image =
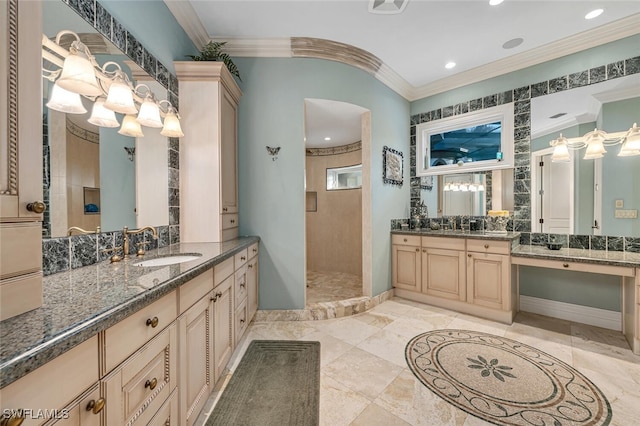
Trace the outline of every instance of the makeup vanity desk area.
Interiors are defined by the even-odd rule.
[[[527,266],[619,276],[622,288],[622,331],[634,353],[640,355],[640,253],[619,252],[563,248],[559,250],[550,250],[543,246],[519,245],[519,233],[493,234],[477,232],[413,230],[392,230],[391,234],[392,252],[392,283],[395,295],[401,297],[509,324],[519,309],[519,266]]]

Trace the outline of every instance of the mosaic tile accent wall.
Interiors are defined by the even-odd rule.
[[[141,67],[167,90],[167,98],[173,106],[179,109],[178,79],[139,42],[127,29],[108,13],[97,0],[60,0],[71,8]],[[48,275],[90,265],[108,259],[113,253],[114,247],[122,247],[123,238],[121,230],[88,235],[43,239],[43,275]],[[179,208],[180,204],[179,185],[179,138],[169,138],[168,148],[169,196],[169,225],[157,227],[158,239],[154,240],[149,231],[131,236],[130,254],[135,254],[136,243],[145,241],[149,243],[147,249],[153,249],[180,242],[180,221]],[[45,116],[43,131],[43,151],[45,176],[48,176],[48,156],[49,150],[47,124]],[[43,224],[43,237],[50,236],[50,221],[46,215]],[[44,196],[47,203],[48,185],[45,181]]]
[[[514,181],[514,214],[512,220],[508,226],[508,230],[522,232],[521,244],[545,245],[547,241],[557,240],[572,248],[583,248],[603,250],[640,252],[640,238],[615,236],[561,235],[531,233],[531,214],[530,191],[531,185],[530,144],[531,104],[532,98],[601,82],[633,74],[640,73],[640,56],[604,65],[495,94],[426,112],[412,115],[410,123],[411,207],[420,203],[420,192],[413,190],[420,178],[416,176],[416,125],[499,105],[514,102],[514,148],[515,158]],[[392,230],[398,224],[397,220],[392,222]]]

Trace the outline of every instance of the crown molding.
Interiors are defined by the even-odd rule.
[[[412,101],[485,80],[555,59],[640,33],[640,14],[635,14],[617,21],[566,38],[540,47],[493,62],[414,89],[413,94],[408,100]]]
[[[200,19],[189,1],[164,0],[164,3],[176,19],[179,24],[184,30],[188,36],[198,49],[202,49],[210,40],[210,38]]]
[[[411,98],[415,90],[415,88],[396,72],[384,63],[381,64],[375,76],[376,78],[399,95],[408,100]]]
[[[264,38],[260,39],[256,38],[221,38],[213,37],[211,41],[226,42],[223,50],[231,56],[244,57],[292,57],[291,38]]]

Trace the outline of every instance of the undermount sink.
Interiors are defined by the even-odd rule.
[[[154,258],[145,260],[137,261],[132,264],[134,266],[146,267],[161,266],[169,265],[186,262],[198,259],[202,254],[183,254],[181,255],[172,255]]]

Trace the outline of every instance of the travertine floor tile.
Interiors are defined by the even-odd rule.
[[[410,424],[392,414],[386,410],[374,403],[371,403],[351,424],[351,426],[411,426]]]
[[[339,382],[328,376],[323,374],[321,377],[320,419],[320,426],[333,426],[350,425],[362,412],[371,403],[368,399]]]

